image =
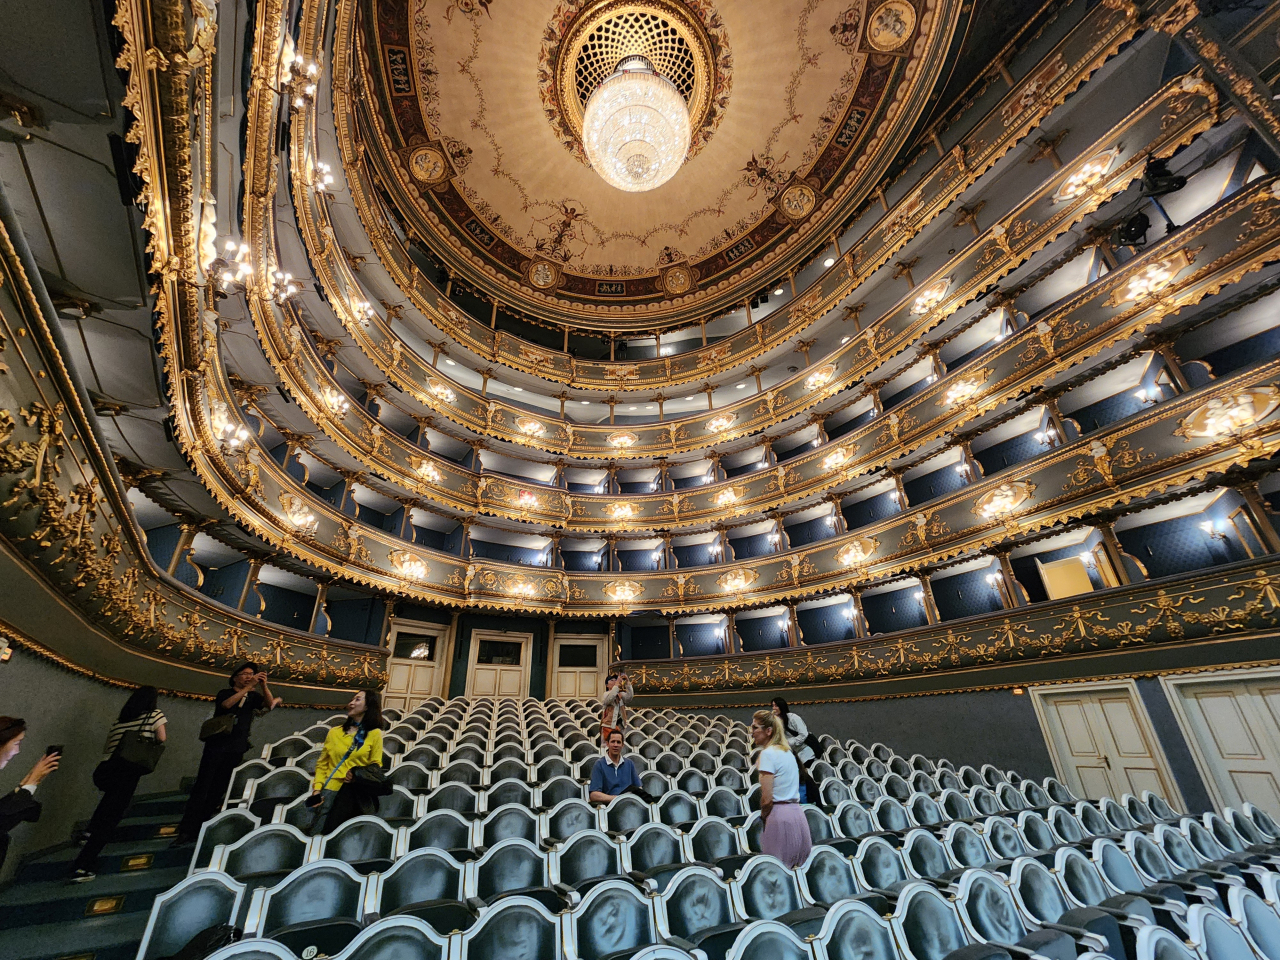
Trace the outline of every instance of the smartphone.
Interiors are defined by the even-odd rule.
[[[59,756],[64,752],[64,745],[51,745],[46,748],[45,756]]]
[[[304,805],[308,807],[314,807],[323,802],[323,794],[319,795],[314,795],[308,798],[304,801]]]

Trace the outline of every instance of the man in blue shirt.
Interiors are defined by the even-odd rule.
[[[607,754],[595,763],[592,770],[589,799],[594,803],[609,803],[631,787],[641,789],[640,779],[633,762],[628,758],[623,758],[624,737],[621,730],[615,729],[610,732],[606,746]]]

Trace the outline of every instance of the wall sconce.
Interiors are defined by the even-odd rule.
[[[661,551],[653,551],[651,554],[651,559],[656,562],[660,560],[662,555]]]
[[[919,601],[923,601],[924,596],[923,591],[915,591],[912,595],[915,600]]]
[[[857,609],[851,605],[844,609],[844,616],[851,621],[857,619]]]
[[[326,384],[320,391],[322,400],[332,416],[341,418],[350,410],[350,403],[342,392]]]
[[[1034,439],[1038,442],[1047,444],[1053,446],[1059,438],[1055,427],[1050,423],[1045,429],[1034,434]]]
[[[825,518],[825,522],[828,527],[834,527],[836,524],[836,519],[834,515],[830,515]]]
[[[334,183],[334,178],[331,172],[331,167],[326,163],[317,161],[314,166],[312,184],[315,190],[321,194],[325,194]]]
[[[362,300],[356,300],[351,305],[351,311],[356,320],[362,325],[367,326],[376,314],[370,303]]]
[[[1000,579],[999,575],[993,573],[986,575],[985,580],[989,585],[994,586],[998,583]]]
[[[895,504],[900,504],[901,500],[901,495],[896,489],[889,492],[889,495]]]
[[[1094,566],[1096,563],[1096,559],[1094,555],[1091,551],[1084,551],[1077,556],[1083,564],[1087,566]]]
[[[1211,539],[1225,542],[1229,536],[1212,521],[1205,521],[1199,524],[1202,531]]]
[[[296,109],[302,109],[317,94],[320,65],[315,62],[309,62],[300,57],[296,57],[282,64],[281,77],[282,85],[287,86],[292,94],[292,106]]]
[[[210,264],[208,271],[209,275],[217,277],[221,291],[225,292],[235,285],[243,286],[253,273],[253,266],[249,259],[251,250],[248,244],[243,243],[237,244],[231,240],[226,240],[224,247],[224,253]]]
[[[955,465],[954,469],[962,478],[967,480],[972,478],[972,473],[970,465],[967,461]]]
[[[1134,396],[1141,402],[1148,405],[1158,403],[1162,398],[1157,388],[1152,388],[1149,390],[1146,388],[1141,388],[1134,392]]]

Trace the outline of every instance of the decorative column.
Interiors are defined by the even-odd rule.
[[[553,568],[564,569],[563,559],[561,549],[562,532],[558,531],[554,531],[550,536],[551,543],[550,560],[550,564]]]
[[[548,657],[545,675],[544,697],[549,700],[553,694],[553,680],[555,673],[555,637],[558,620],[554,618],[548,618]]]
[[[969,476],[971,481],[975,481],[984,477],[984,470],[974,454],[971,445],[971,441],[966,438],[959,445],[964,458],[964,462],[969,466]]]
[[[798,621],[798,616],[796,607],[793,603],[787,605],[788,615],[788,625],[787,629],[788,637],[788,646],[793,648],[801,646],[801,630]]]
[[[243,611],[250,594],[254,590],[259,573],[264,561],[256,558],[249,561],[249,569],[236,606],[236,610]],[[253,612],[255,616],[261,613],[262,607],[262,601],[259,593],[259,609]]]
[[[824,444],[829,442],[829,437],[825,429],[825,417],[819,416],[812,417],[810,422],[816,429],[817,438],[820,444]]]
[[[180,563],[191,546],[197,529],[194,524],[182,523],[180,527],[180,533],[175,548],[166,568],[166,573],[171,577],[175,576],[176,571]]]
[[[673,489],[669,473],[669,465],[665,458],[659,459],[659,469],[658,490],[664,492],[668,492]]]
[[[778,537],[778,550],[789,550],[791,547],[790,539],[780,515],[776,513],[771,513],[770,518],[775,524],[775,532]]]
[[[1127,585],[1134,582],[1124,561],[1124,551],[1117,538],[1111,520],[1093,520],[1093,524],[1100,534],[1104,552],[1118,582],[1122,585]]]
[[[1166,341],[1153,345],[1155,353],[1160,356],[1175,388],[1178,393],[1185,393],[1192,389],[1182,368],[1180,359],[1174,349],[1173,344]]]
[[[732,551],[726,527],[722,526],[718,526],[715,528],[718,535],[721,552],[720,562],[724,563],[728,563],[733,560]]]
[[[607,471],[608,477],[606,486],[608,494],[616,494],[620,493],[620,487],[617,479],[618,465],[612,461],[607,465]]]
[[[666,569],[674,569],[678,566],[678,562],[675,556],[672,544],[672,537],[670,533],[666,531],[662,531],[664,562]]]
[[[896,491],[898,495],[898,502],[900,510],[904,511],[908,508],[909,504],[901,474],[893,470],[890,475],[894,482]]]
[[[741,647],[741,643],[736,631],[735,615],[733,611],[728,611],[726,615],[727,619],[726,627],[725,648],[727,653],[734,654],[742,652]]]
[[[676,638],[675,619],[672,617],[667,617],[669,646],[669,658],[675,660],[677,655],[676,644]]]
[[[923,604],[928,624],[940,623],[940,616],[935,602],[931,584],[930,576],[927,572],[921,571],[917,574],[921,586]]]
[[[776,454],[773,448],[772,438],[766,437],[763,442],[763,448],[765,456],[765,462],[767,466],[776,466],[778,462]]]
[[[318,585],[317,594],[307,631],[315,634],[317,625],[322,616],[325,620],[325,629],[323,635],[327,636],[331,625],[325,608],[329,586],[328,581],[320,581]]]
[[[566,462],[562,459],[555,461],[555,472],[553,480],[553,485],[562,489],[567,489],[566,476]]]
[[[1029,602],[1024,589],[1017,580],[1011,564],[1009,550],[995,551],[999,567],[1004,590],[1013,606],[1023,606]]]
[[[727,479],[727,475],[721,464],[721,454],[713,450],[709,455],[712,465],[712,472],[713,482],[719,482]]]
[[[463,534],[460,544],[460,556],[464,559],[469,560],[472,558],[471,543],[471,527],[474,521],[468,518],[462,521]]]
[[[380,629],[379,640],[379,649],[390,650],[390,621],[394,614],[394,610],[396,602],[396,598],[387,596],[384,600],[384,613]],[[457,614],[453,615],[455,627]]]
[[[847,521],[840,507],[840,498],[837,496],[831,496],[826,499],[831,507],[834,520],[833,530],[838,535],[845,534],[849,532]]]
[[[1049,444],[1053,446],[1061,445],[1074,438],[1068,435],[1063,418],[1058,408],[1056,395],[1043,398],[1043,406],[1045,410],[1050,424],[1054,429],[1057,438],[1056,442]]]
[[[1271,520],[1271,513],[1255,482],[1250,481],[1241,484],[1236,487],[1242,498],[1245,511],[1256,528],[1264,546],[1269,553],[1280,553],[1280,536]]]
[[[879,385],[875,385],[868,390],[868,394],[872,400],[873,404],[874,416],[881,416],[884,412],[884,408],[881,399]]]
[[[856,638],[864,638],[869,636],[869,630],[863,606],[862,598],[863,590],[859,588],[852,591],[853,625]]]
[[[611,534],[607,539],[607,569],[612,572],[619,569],[617,550],[617,537]]]

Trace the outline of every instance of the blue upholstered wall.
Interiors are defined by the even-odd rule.
[[[461,527],[454,532],[447,533],[433,529],[411,526],[410,531],[413,537],[413,542],[435,549],[456,554],[458,551],[461,538]]]
[[[777,547],[769,542],[769,534],[758,534],[751,536],[736,538],[730,538],[730,543],[735,559],[745,559],[763,556],[776,552]]]
[[[474,556],[495,561],[537,566],[543,565],[543,551],[511,545],[473,539],[471,542]]]
[[[992,573],[994,569],[983,569],[932,580],[931,587],[941,620],[946,621],[993,612],[1003,608],[997,587],[986,582],[986,576]]]
[[[833,440],[848,433],[873,419],[875,415],[874,409],[869,409],[838,424],[832,425],[829,421],[824,424],[824,429],[829,439]]]
[[[894,515],[900,512],[900,508],[894,500],[892,490],[875,496],[846,505],[842,509],[848,527],[851,531]]]
[[[922,391],[929,385],[927,375],[895,393],[888,396],[882,395],[881,400],[882,406],[885,411],[889,411]]]
[[[600,553],[596,551],[561,551],[565,571],[594,571],[600,569]]]
[[[672,478],[672,481],[674,489],[684,489],[704,485],[704,477],[708,475],[696,475],[688,477]]]
[[[1234,535],[1223,541],[1213,539],[1198,526],[1206,517],[1198,514],[1120,531],[1116,534],[1125,551],[1138,559],[1147,569],[1150,578],[1158,578],[1245,559],[1247,555]]]
[[[784,462],[814,449],[811,439],[799,442],[782,441],[774,446],[775,456],[779,462]]]
[[[1188,356],[1184,359],[1202,359],[1210,365],[1215,376],[1220,377],[1266,358],[1273,357],[1280,353],[1280,327],[1274,327],[1214,351],[1202,357]]]
[[[797,619],[802,632],[801,643],[805,645],[812,645],[844,641],[854,639],[856,635],[852,621],[846,616],[847,604],[834,605],[797,610]]]
[[[646,481],[623,481],[619,483],[620,492],[624,494],[647,493],[654,492],[656,488],[653,481],[644,480]]]
[[[631,625],[630,630],[630,656],[634,659],[666,659],[670,657],[668,628],[664,625]]]
[[[863,597],[863,607],[870,633],[887,633],[899,630],[913,629],[926,625],[927,619],[922,601],[912,595],[921,589],[914,585],[894,591]]]
[[[406,601],[400,601],[395,606],[394,615],[398,618],[429,623],[448,624],[452,621],[451,611],[441,608],[431,607]]]
[[[245,560],[214,569],[205,570],[205,580],[200,592],[206,596],[234,609],[238,602],[250,569],[250,563]]]
[[[315,603],[314,597],[271,584],[259,582],[258,589],[266,603],[262,618],[278,624],[304,631],[308,628]]]
[[[744,475],[756,472],[760,469],[764,469],[763,460],[753,461],[733,466],[724,466],[725,475],[730,478]]]
[[[714,624],[678,624],[676,626],[679,655],[683,657],[712,655],[725,653],[720,625]]]
[[[985,475],[989,476],[1013,465],[1032,459],[1049,448],[1046,444],[1036,440],[1033,431],[1013,437],[980,451],[975,451],[974,456],[981,466]]]
[[[800,546],[818,541],[836,535],[836,528],[828,522],[828,517],[818,517],[807,521],[800,522],[784,526],[787,536],[792,546]]]
[[[947,368],[948,372],[953,372],[964,365],[987,351],[993,347],[997,341],[990,340],[951,360],[943,360]]]
[[[310,481],[306,483],[307,489],[324,499],[336,507],[342,501],[346,487],[346,481],[341,480],[328,487],[322,487],[315,483]],[[348,514],[352,505],[348,504]]]
[[[909,481],[904,481],[904,489],[906,493],[908,504],[913,506],[948,494],[966,485],[964,478],[954,469],[954,465],[948,465]]]
[[[1126,389],[1121,392],[1068,414],[1073,419],[1077,422],[1084,433],[1088,433],[1141,411],[1145,408],[1145,404],[1135,396],[1135,389]]]
[[[149,551],[156,565],[162,570],[167,569],[180,536],[180,525],[176,523],[153,528],[146,532],[146,540]]]
[[[583,483],[570,481],[568,484],[568,489],[570,492],[591,493],[597,493],[598,489],[596,484]]]
[[[745,652],[753,652],[786,647],[788,643],[785,626],[779,625],[783,617],[766,616],[747,619],[736,619],[735,626]]]
[[[381,629],[385,608],[381,600],[370,597],[346,599],[326,602],[326,610],[330,619],[329,636],[352,642],[378,644],[381,638]]]
[[[660,568],[660,560],[654,560],[654,553],[661,554],[660,550],[645,549],[641,550],[625,550],[619,549],[617,553],[621,571],[652,571]]]
[[[714,562],[710,553],[711,543],[696,544],[672,547],[679,567],[684,568],[708,565]]]

